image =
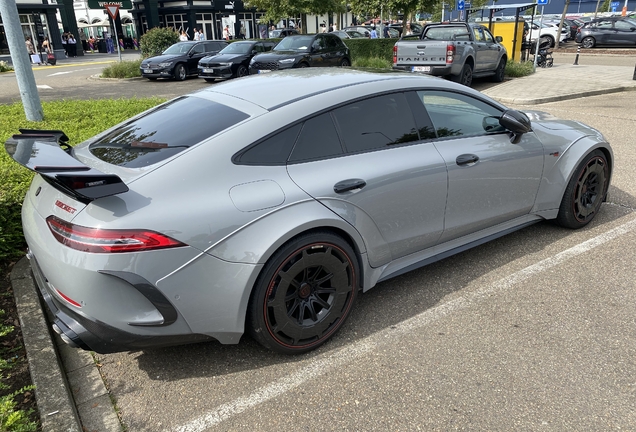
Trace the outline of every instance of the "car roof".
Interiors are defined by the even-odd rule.
[[[215,94],[233,97],[259,106],[267,110],[272,110],[298,100],[336,90],[374,82],[385,82],[393,80],[397,88],[401,80],[405,88],[410,86],[415,80],[423,86],[443,88],[452,87],[463,88],[463,87],[428,75],[394,72],[371,72],[346,68],[304,68],[251,76],[218,84],[204,89],[196,94],[204,98],[207,93],[211,98]]]

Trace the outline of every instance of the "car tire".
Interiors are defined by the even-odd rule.
[[[309,67],[309,64],[308,64],[304,62],[301,63],[297,66],[300,68],[304,68]]]
[[[285,354],[300,354],[316,348],[324,343],[342,326],[349,314],[355,301],[359,285],[359,268],[357,258],[352,248],[342,237],[326,231],[321,231],[298,236],[285,244],[268,260],[255,285],[248,308],[248,328],[253,338],[268,349]]]
[[[341,68],[342,67],[346,67],[350,66],[350,63],[348,59],[347,58],[343,58],[340,63]]]
[[[495,73],[491,80],[494,82],[503,82],[505,77],[506,59],[507,58],[502,58],[499,63],[495,71]]]
[[[472,83],[472,67],[468,64],[464,64],[461,71],[459,75],[455,76],[451,74],[451,80],[469,87]]]
[[[249,71],[248,70],[244,65],[240,65],[237,70],[235,74],[235,77],[243,77],[249,75]]]
[[[183,64],[177,64],[175,67],[174,72],[174,76],[175,80],[182,81],[186,79],[187,74],[185,68]]]
[[[588,37],[583,38],[581,42],[581,46],[584,48],[588,49],[593,48],[595,47],[596,43],[595,39],[593,37],[587,36]]]
[[[549,42],[549,46],[550,48],[554,48],[555,46],[555,40],[553,37],[549,36],[543,36],[541,37],[540,38],[540,46],[542,45],[541,41],[544,40],[547,42]]]
[[[215,81],[215,79],[213,78],[204,78],[206,82],[210,83],[214,83]]]
[[[576,230],[586,225],[594,218],[606,196],[609,182],[609,166],[604,153],[598,149],[587,155],[578,166],[569,182],[562,200],[556,220],[559,225]]]

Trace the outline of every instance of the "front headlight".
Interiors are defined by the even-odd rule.
[[[279,60],[279,63],[283,64],[287,64],[294,63],[296,59],[290,58],[286,59],[283,59]]]
[[[231,66],[232,63],[219,63],[218,62],[219,66],[228,67],[226,66]]]
[[[171,66],[174,63],[170,62],[162,62],[164,63],[159,63],[158,66],[161,67],[165,67],[163,68]]]

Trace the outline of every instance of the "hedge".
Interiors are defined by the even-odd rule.
[[[371,39],[365,38],[346,39],[344,42],[350,50],[352,62],[353,61],[360,58],[374,58],[376,57],[384,59],[392,63],[393,59],[393,47],[398,40],[399,39],[383,38]]]

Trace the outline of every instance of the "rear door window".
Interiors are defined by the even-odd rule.
[[[219,103],[195,97],[183,97],[168,103],[138,118],[123,124],[89,145],[90,152],[101,160],[115,165],[133,168],[143,167],[157,163],[178,153],[248,118],[246,113]]]

